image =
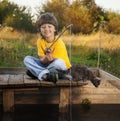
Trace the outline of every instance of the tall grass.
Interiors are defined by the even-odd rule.
[[[98,52],[99,42],[101,42],[100,49],[101,47],[100,64],[100,68],[101,68],[113,74],[118,77],[120,77],[120,35],[116,35],[101,33],[95,33],[97,34],[87,35],[75,35],[67,36],[69,35],[62,36],[62,38],[64,41],[67,47],[69,56],[71,58],[71,62],[72,64],[76,63],[77,64],[86,65],[90,67],[97,67],[98,59]],[[36,41],[38,37],[38,35],[26,33],[23,32],[20,37],[16,35],[16,38],[9,37],[1,35],[4,36],[0,38],[0,67],[21,67],[25,66],[23,64],[24,57],[27,55],[31,55],[37,57],[37,54]]]
[[[0,43],[0,66],[3,67],[17,67],[24,66],[23,64],[23,60],[26,55],[30,55],[37,56],[36,50],[37,51],[35,47],[32,46],[28,43],[30,42],[26,40],[22,41],[24,40],[2,40],[1,38]]]
[[[62,37],[66,44],[67,44],[67,48],[71,48],[68,46],[72,45],[71,49],[71,53],[72,59],[71,58],[72,63],[76,63],[83,64],[87,65],[91,67],[97,67],[98,65],[98,50],[100,47],[100,68],[101,68],[119,77],[120,77],[120,43],[120,35],[108,34],[100,32],[98,33],[97,33],[89,35],[80,35],[64,36]]]

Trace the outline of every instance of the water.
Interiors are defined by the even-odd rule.
[[[0,120],[3,121],[59,121],[58,116],[59,118],[58,105],[15,105],[15,109],[14,113],[9,114],[7,113],[3,113],[2,110],[2,106],[0,106]],[[73,105],[72,108],[72,116],[70,116],[70,112],[68,112],[68,117],[73,119],[69,119],[69,121],[120,121],[120,104],[102,105],[98,104],[100,105],[92,105],[88,108],[87,106],[87,108],[81,105]]]

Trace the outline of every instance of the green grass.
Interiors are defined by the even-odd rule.
[[[37,57],[37,50],[36,46],[32,45],[28,39],[27,38],[24,40],[15,39],[9,40],[11,39],[0,40],[0,67],[22,67],[24,66],[23,61],[25,56],[29,55]],[[85,47],[87,46],[72,46],[71,49],[71,53],[69,53],[69,50],[68,51],[69,56],[71,56],[71,63],[74,64],[86,65],[89,67],[97,67],[97,60],[98,56],[97,49],[93,48]],[[120,78],[120,61],[119,63],[120,57],[120,49],[113,50],[103,49],[101,50],[100,67],[101,68]],[[67,49],[70,49],[69,48],[67,45]]]
[[[36,54],[37,49],[36,48],[31,46],[28,41],[24,40],[26,41],[16,40],[0,40],[0,67],[19,67],[24,66],[23,63],[24,57],[28,55],[37,56],[37,52]]]

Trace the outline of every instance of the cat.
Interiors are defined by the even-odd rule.
[[[58,70],[59,75],[63,74],[64,75],[64,79],[76,81],[83,81],[83,82],[87,80],[90,80],[95,87],[98,87],[100,85],[101,79],[98,77],[97,77],[95,73],[93,73],[91,69],[90,69],[85,65],[72,65],[72,67],[67,71],[62,71]]]
[[[101,79],[94,74],[91,69],[90,69],[85,65],[72,65],[71,69],[70,70],[70,71],[72,78],[73,81],[77,81],[84,80],[82,81],[90,80],[95,87],[98,87],[100,84]]]

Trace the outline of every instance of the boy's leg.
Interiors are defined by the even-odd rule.
[[[65,62],[61,59],[57,58],[58,59],[55,59],[52,63],[47,66],[47,69],[51,72],[56,72],[56,70],[59,70],[66,71],[67,69]]]
[[[58,73],[59,79],[63,79],[72,80],[72,76],[70,75],[65,74],[65,73],[67,70],[67,68],[65,62],[61,59],[58,58],[56,59],[47,67],[49,71],[55,73],[53,72]],[[63,74],[63,72],[64,72],[64,73]]]
[[[28,70],[36,77],[40,80],[44,80],[48,81],[46,80],[47,78],[49,82],[50,81],[52,81],[56,82],[58,77],[57,76],[57,71],[55,70],[61,70],[66,71],[67,69],[65,63],[62,59],[55,59],[51,64],[47,65],[49,66],[41,64],[39,59],[35,58],[31,56],[26,56],[24,60],[24,63]],[[45,76],[48,75],[47,77]]]
[[[46,74],[44,73],[49,73],[49,71],[50,70],[46,69],[46,66],[42,64],[41,64],[39,59],[31,56],[26,56],[24,60],[24,63],[27,69],[36,77],[39,77],[37,78],[41,80],[42,75]],[[41,73],[42,73],[42,74],[41,75]]]

